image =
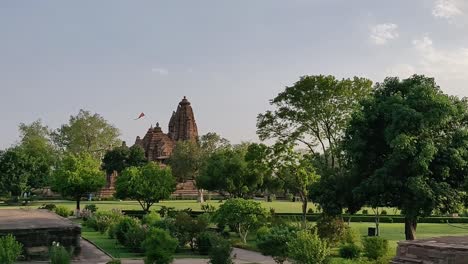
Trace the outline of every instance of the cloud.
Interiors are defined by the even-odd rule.
[[[456,0],[436,0],[433,7],[432,12],[433,16],[437,18],[442,18],[450,20],[459,15],[463,14],[462,10],[460,9],[459,2]]]
[[[168,75],[169,73],[169,71],[167,69],[163,68],[152,68],[151,71],[155,73],[157,73],[161,75]]]
[[[415,72],[436,77],[437,79],[446,80],[466,80],[467,78],[466,74],[468,71],[468,48],[463,47],[452,49],[445,49],[437,48],[430,37],[426,36],[413,40],[412,44],[416,55],[417,55],[417,60],[412,64],[398,64],[386,71],[400,77],[407,77]]]
[[[382,24],[378,24],[370,28],[371,31],[370,38],[372,42],[378,45],[383,45],[387,43],[390,40],[398,38],[399,35],[397,29],[398,29],[398,25],[391,23],[386,23]]]

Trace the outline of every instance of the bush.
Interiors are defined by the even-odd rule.
[[[175,231],[174,236],[178,239],[180,247],[184,247],[188,243],[193,251],[195,248],[195,242],[196,238],[201,232],[205,231],[208,226],[209,222],[207,221],[206,217],[201,216],[195,219],[191,217],[188,213],[184,212],[179,212],[175,218]]]
[[[216,209],[213,205],[209,204],[202,204],[201,206],[201,210],[206,213],[213,213],[217,210]]]
[[[162,221],[162,219],[160,215],[154,211],[151,211],[151,212],[145,215],[142,219],[142,224],[145,224],[149,226],[156,226],[157,224],[158,223]]]
[[[13,264],[20,255],[22,251],[22,245],[18,242],[16,240],[14,236],[10,234],[9,235],[1,237],[0,238],[0,263],[5,264]]]
[[[294,239],[295,234],[292,230],[287,227],[275,226],[266,233],[259,235],[257,232],[257,246],[262,254],[272,256],[276,263],[282,264],[287,259],[288,253],[288,243]]]
[[[71,215],[70,212],[70,211],[67,207],[63,206],[57,206],[56,208],[55,206],[54,212],[58,215],[66,218]]]
[[[211,232],[203,232],[199,234],[196,240],[196,247],[200,255],[208,255],[212,247],[211,241],[215,235],[215,234]]]
[[[363,216],[364,215],[368,215],[368,211],[369,210],[365,209],[363,210],[362,211]]]
[[[148,233],[147,237],[143,243],[143,247],[145,250],[145,264],[169,264],[172,262],[174,253],[177,247],[177,240],[171,236],[167,231],[157,228],[151,228]]]
[[[362,250],[358,245],[351,243],[344,243],[346,244],[342,244],[339,249],[339,253],[340,257],[347,259],[355,259],[359,257]]]
[[[256,234],[257,240],[262,239],[262,238],[270,233],[270,228],[267,227],[267,226],[263,226],[259,228],[256,232]]]
[[[341,218],[322,215],[317,221],[316,226],[317,233],[321,239],[326,240],[330,245],[334,246],[343,241],[345,237],[348,227],[344,221]]]
[[[123,216],[116,224],[113,228],[114,236],[118,241],[121,245],[126,245],[126,241],[127,237],[126,238],[126,233],[131,229],[135,230],[141,225],[139,220],[135,218],[126,216]]]
[[[366,256],[367,257],[375,260],[380,258],[386,255],[388,251],[388,241],[385,239],[378,237],[366,237],[363,241],[364,252]]]
[[[233,261],[231,255],[232,251],[232,247],[229,241],[225,239],[218,236],[213,236],[211,241],[212,247],[209,254],[210,261],[208,262],[211,264],[233,264]]]
[[[380,214],[381,215],[387,215],[388,214],[386,210],[382,210]]]
[[[113,260],[107,262],[106,264],[121,264],[121,260],[117,259],[113,259]]]
[[[53,242],[52,246],[49,251],[49,255],[51,263],[52,264],[67,264],[71,263],[71,257],[68,251],[62,246],[57,242]]]
[[[128,231],[124,233],[125,240],[123,245],[135,252],[141,252],[142,250],[142,244],[146,237],[146,230],[142,225],[138,224],[139,225],[135,225],[129,226]]]
[[[307,211],[308,214],[313,214],[314,212],[313,208],[309,208]]]
[[[292,259],[294,264],[320,264],[325,263],[325,261],[330,252],[327,242],[321,240],[315,231],[312,233],[308,231],[304,230],[296,233],[296,238],[287,243],[288,247],[288,256]]]
[[[86,220],[85,225],[98,231],[102,233],[104,233],[109,230],[110,226],[117,222],[119,219],[123,217],[119,212],[115,211],[98,211],[92,215]]]
[[[91,211],[92,213],[96,212],[98,208],[97,207],[95,204],[89,204],[87,205],[86,205],[84,209]]]
[[[347,228],[343,242],[357,245],[361,245],[361,234],[358,229],[352,228]]]
[[[56,206],[55,204],[48,203],[50,204],[43,204],[37,209],[45,209],[51,211],[55,211],[53,210],[57,207]]]

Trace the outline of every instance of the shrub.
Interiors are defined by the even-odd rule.
[[[57,207],[56,206],[55,204],[48,203],[50,204],[43,204],[37,209],[45,209],[51,211],[55,211],[53,210]]]
[[[173,217],[175,215],[175,211],[176,212],[174,207],[171,207],[161,206],[161,210],[160,208],[159,213],[161,216],[162,217],[167,217],[165,216]]]
[[[83,209],[80,214],[80,217],[84,220],[82,221],[87,221],[93,214],[92,212],[86,209]]]
[[[388,251],[388,241],[385,239],[378,237],[366,237],[363,241],[364,252],[366,256],[367,257],[375,260],[382,257],[386,255]]]
[[[294,196],[294,195],[290,193],[289,192],[286,196],[286,199],[291,202],[292,200],[293,202]]]
[[[200,255],[208,255],[212,247],[211,241],[215,235],[215,234],[211,232],[203,232],[199,234],[196,240],[196,247]]]
[[[256,232],[256,234],[257,240],[262,239],[262,238],[270,233],[270,228],[266,227],[267,226],[263,226],[259,228]]]
[[[2,237],[0,237],[0,263],[5,264],[13,264],[20,255],[22,251],[22,245],[18,242],[16,240],[14,236],[10,234],[9,235]]]
[[[162,221],[162,219],[160,215],[154,211],[151,211],[151,212],[145,215],[142,219],[142,224],[145,224],[149,226],[154,226],[161,221]]]
[[[195,219],[185,212],[179,212],[175,218],[175,231],[174,235],[178,240],[181,247],[182,247],[189,243],[191,249],[194,250],[195,246],[195,241],[198,234],[206,230],[208,226],[209,222],[208,223],[206,217],[199,217]]]
[[[70,211],[67,207],[63,206],[57,206],[56,208],[55,206],[54,212],[58,215],[66,218],[67,217],[71,215],[70,212]]]
[[[216,210],[215,206],[214,206],[210,204],[202,204],[201,206],[201,210],[206,213],[214,213]]]
[[[123,217],[119,212],[115,211],[99,211],[95,213],[90,217],[89,217],[85,223],[85,225],[98,231],[102,233],[104,233],[109,230],[110,226],[114,223],[116,223],[119,219]]]
[[[211,241],[212,247],[209,254],[210,264],[233,264],[233,261],[231,255],[232,251],[232,247],[229,241],[225,239],[218,236],[213,236]]]
[[[145,264],[168,264],[172,262],[174,253],[177,247],[177,240],[171,236],[167,231],[157,228],[151,228],[148,233],[147,237],[143,243],[143,247],[145,250]]]
[[[380,214],[381,215],[387,215],[388,214],[386,210],[382,210]]]
[[[123,244],[125,246],[133,251],[137,252],[141,252],[142,250],[142,244],[146,237],[146,230],[142,225],[138,224],[139,225],[133,225],[129,226],[127,231],[124,234],[125,240]]]
[[[282,264],[287,259],[288,253],[288,243],[294,239],[295,234],[292,230],[287,227],[276,226],[268,230],[267,234],[257,235],[257,246],[260,250],[262,254],[272,256],[276,263]]]
[[[98,208],[97,207],[95,204],[89,204],[87,205],[86,205],[84,209],[91,211],[92,213],[96,212]]]
[[[304,230],[296,233],[296,238],[287,243],[288,247],[288,256],[292,259],[294,264],[320,264],[324,263],[330,251],[327,242],[321,240],[315,231],[312,233],[308,231]]]
[[[362,250],[358,245],[351,243],[344,243],[346,244],[342,244],[339,249],[339,253],[340,257],[347,259],[355,259],[359,257]]]
[[[67,264],[71,263],[71,257],[68,251],[62,246],[57,242],[53,242],[52,246],[49,251],[49,255],[51,263],[52,264]]]
[[[107,262],[106,264],[121,264],[121,260],[117,259],[113,259],[113,260]]]
[[[322,215],[317,221],[316,226],[317,233],[321,239],[326,240],[329,244],[333,246],[344,240],[348,227],[344,221],[341,218]]]
[[[116,224],[113,228],[114,235],[120,244],[125,245],[127,237],[126,238],[126,233],[132,228],[137,228],[141,225],[138,219],[126,216],[123,216]]]
[[[365,209],[363,210],[362,211],[363,216],[364,215],[368,215],[368,211],[369,210]]]
[[[346,232],[345,233],[344,241],[342,242],[349,243],[359,245],[361,244],[361,234],[358,229],[352,228],[347,228]]]
[[[314,212],[313,208],[309,208],[307,211],[308,214],[313,214]]]

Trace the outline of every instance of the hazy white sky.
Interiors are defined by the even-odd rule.
[[[446,93],[467,97],[468,65],[468,1],[462,0],[287,0],[252,0],[120,1],[114,0],[90,1],[26,1],[2,0],[0,4],[0,150],[18,141],[17,125],[21,122],[29,123],[39,118],[52,128],[58,127],[83,108],[100,114],[122,131],[122,139],[132,143],[137,135],[143,136],[150,124],[160,122],[165,131],[171,114],[184,95],[192,102],[200,133],[215,131],[235,143],[246,140],[257,140],[255,132],[256,115],[268,109],[268,101],[286,86],[295,82],[303,74],[332,74],[341,77],[363,76],[381,82],[386,75],[406,77],[413,73],[433,75]],[[132,120],[141,112],[147,113],[146,119],[137,121]]]

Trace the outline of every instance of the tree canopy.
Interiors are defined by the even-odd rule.
[[[463,188],[468,170],[468,106],[467,101],[445,95],[432,79],[417,74],[408,79],[388,78],[382,83],[376,85],[373,96],[361,102],[361,110],[355,113],[347,130],[343,146],[349,172],[348,182],[354,198],[351,202],[363,205],[398,207],[405,215],[405,233],[407,239],[414,239],[416,230],[418,217],[430,215],[432,211],[453,212],[463,201],[467,193]]]
[[[126,168],[116,180],[116,197],[122,199],[127,198],[137,200],[145,211],[149,211],[149,210],[153,204],[159,202],[160,200],[169,198],[176,188],[176,182],[169,167],[162,167],[154,162],[150,162],[145,165],[140,167],[132,167]]]
[[[80,154],[66,154],[54,172],[53,185],[52,184],[53,189],[58,191],[62,196],[73,198],[76,202],[76,210],[80,209],[80,199],[91,193],[99,191],[105,184],[105,176],[104,172],[100,170],[100,161],[95,159],[89,153],[82,153]]]
[[[97,113],[93,114],[91,112],[81,109],[76,116],[70,116],[68,124],[64,124],[53,133],[53,138],[56,145],[65,151],[75,154],[85,152],[89,153],[98,159],[102,158],[107,150],[111,149],[116,146],[120,145],[120,141],[118,138],[120,131]]]
[[[142,166],[148,162],[145,156],[144,149],[137,145],[135,145],[129,148],[124,143],[123,145],[115,148],[106,152],[102,161],[103,162],[102,167],[106,172],[107,174],[111,174],[114,171],[120,173],[126,168],[134,166]]]

